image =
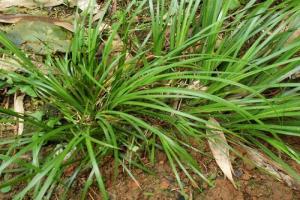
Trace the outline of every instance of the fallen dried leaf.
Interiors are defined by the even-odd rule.
[[[16,15],[0,14],[0,21],[1,23],[5,23],[14,24],[23,21],[29,21],[44,22],[56,25],[64,28],[72,32],[74,32],[74,25],[68,22],[56,19],[52,19],[44,16],[38,16],[20,15]]]
[[[207,128],[208,143],[214,157],[218,165],[223,172],[225,176],[229,179],[236,189],[236,186],[232,176],[233,170],[229,155],[229,146],[220,125],[214,118],[210,118],[207,124],[206,125],[208,129]]]
[[[24,101],[23,103],[24,97],[25,95],[23,94],[19,96],[17,96],[17,92],[14,97],[14,111],[20,114],[24,114]],[[18,135],[22,135],[24,128],[24,120],[20,118],[16,119],[18,120],[17,125],[17,133]]]
[[[6,27],[5,32],[7,37],[16,45],[20,47],[26,51],[35,53],[36,54],[45,54],[59,52],[66,52],[69,48],[71,41],[72,34],[57,26],[50,23],[43,22],[39,21],[21,21],[13,26]]]
[[[2,57],[4,58],[0,58],[0,70],[3,70],[9,72],[26,72],[23,67],[16,59],[9,57]],[[43,64],[45,63],[38,62],[34,60],[32,60],[32,63],[40,69],[42,73],[47,74],[49,73],[49,69]],[[57,73],[54,71],[52,71],[52,73]]]
[[[14,6],[30,8],[43,7],[51,7],[63,4],[66,1],[62,0],[0,0],[0,11],[6,10],[8,8]]]
[[[279,180],[285,182],[288,186],[293,188],[294,189],[299,189],[299,184],[291,177],[284,172],[284,169],[283,169],[275,162],[269,159],[269,158],[259,151],[254,149],[247,146],[243,146],[246,151],[247,151],[247,155],[249,156],[249,160],[253,162],[256,166],[268,172],[274,176]]]

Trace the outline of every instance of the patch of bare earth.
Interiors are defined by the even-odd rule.
[[[107,184],[107,188],[111,200],[182,200],[186,199],[190,200],[267,200],[293,200],[300,199],[300,191],[292,189],[285,184],[280,182],[271,176],[243,162],[238,161],[234,164],[235,174],[234,178],[237,186],[237,189],[225,178],[213,160],[202,160],[201,162],[206,164],[207,168],[202,172],[211,178],[214,184],[213,187],[208,186],[204,181],[197,180],[201,189],[196,188],[191,185],[187,178],[185,178],[184,173],[180,173],[184,186],[185,193],[187,194],[186,198],[181,193],[173,173],[163,153],[158,153],[158,162],[154,167],[148,167],[156,173],[152,175],[148,174],[138,169],[132,168],[131,171],[137,182],[136,182],[128,175],[120,169],[120,173],[114,182],[113,180],[112,163],[107,163],[102,169]],[[87,199],[96,200],[101,200],[101,195],[98,191],[97,186],[93,185],[89,191]],[[81,184],[77,185],[77,189],[82,188],[86,179],[83,176]],[[71,198],[74,199],[80,198],[76,195]]]

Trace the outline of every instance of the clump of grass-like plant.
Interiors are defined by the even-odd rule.
[[[282,136],[299,137],[300,133],[300,84],[290,76],[299,71],[300,58],[299,54],[300,40],[296,39],[290,42],[289,38],[298,27],[294,27],[294,21],[299,16],[300,8],[296,1],[287,0],[280,3],[270,0],[261,3],[251,0],[237,10],[229,10],[231,1],[219,1],[213,4],[209,1],[192,0],[188,1],[167,0],[153,1],[131,1],[126,10],[118,12],[107,29],[104,24],[110,22],[103,16],[96,25],[89,19],[78,22],[70,50],[64,57],[48,55],[43,69],[34,65],[30,59],[0,32],[0,43],[14,55],[23,68],[24,73],[0,71],[12,80],[26,84],[33,88],[39,98],[54,108],[61,123],[51,126],[37,121],[32,118],[0,108],[0,112],[13,116],[21,117],[36,127],[34,131],[25,133],[21,136],[0,141],[0,175],[13,174],[13,178],[6,180],[0,187],[13,186],[22,183],[26,183],[24,188],[14,198],[21,199],[30,192],[34,199],[50,198],[57,185],[63,185],[66,193],[75,181],[80,172],[88,170],[90,174],[82,191],[83,199],[91,185],[96,180],[104,199],[108,198],[100,168],[102,162],[108,155],[113,157],[116,177],[120,165],[132,176],[127,164],[147,170],[138,156],[131,160],[126,154],[134,149],[138,152],[145,152],[151,162],[155,163],[155,153],[157,149],[164,151],[180,187],[182,186],[178,170],[182,170],[194,185],[198,185],[190,173],[196,174],[209,182],[201,172],[199,165],[188,152],[194,150],[188,142],[191,139],[200,140],[206,137],[207,124],[210,117],[218,120],[228,140],[232,143],[241,143],[258,147],[279,164],[292,176],[300,178],[274,151],[262,144],[267,143],[278,151],[299,163],[299,152],[295,151],[282,140]],[[77,164],[72,176],[60,179],[65,169],[73,163]],[[65,147],[59,151],[43,151],[51,144],[60,144]],[[143,18],[148,19],[152,21],[143,23]],[[23,159],[25,155],[29,156],[29,160]],[[88,26],[84,28],[87,20]]]

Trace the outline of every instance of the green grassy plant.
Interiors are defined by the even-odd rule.
[[[191,174],[197,174],[209,183],[199,166],[189,152],[195,150],[187,141],[206,139],[205,131],[210,116],[219,121],[228,140],[232,145],[241,143],[259,148],[284,168],[288,173],[299,181],[299,175],[280,158],[274,149],[299,163],[300,159],[299,153],[282,140],[282,136],[300,137],[300,87],[299,80],[290,77],[299,70],[300,59],[299,54],[300,40],[287,41],[297,28],[294,24],[300,11],[297,1],[287,0],[280,3],[273,0],[268,0],[261,3],[251,0],[236,10],[230,10],[230,1],[220,1],[213,3],[209,1],[192,0],[188,1],[146,0],[131,2],[126,9],[118,11],[111,22],[103,15],[97,24],[92,23],[91,16],[76,22],[76,29],[70,50],[64,57],[48,55],[45,62],[45,69],[41,69],[33,64],[30,58],[5,37],[4,33],[0,33],[0,43],[22,64],[24,73],[0,71],[0,74],[7,76],[13,81],[30,86],[40,99],[54,108],[59,113],[55,117],[61,122],[50,126],[46,119],[40,123],[31,117],[0,108],[0,112],[10,116],[22,117],[36,128],[31,132],[27,132],[18,137],[2,139],[0,155],[0,174],[9,178],[0,187],[14,186],[22,183],[26,185],[13,199],[23,199],[28,192],[36,199],[49,199],[57,186],[63,187],[66,192],[61,198],[66,198],[68,190],[82,171],[88,171],[90,174],[81,193],[83,200],[94,180],[98,185],[104,199],[108,198],[100,168],[106,157],[113,156],[115,177],[120,165],[134,178],[130,171],[130,166],[138,167],[147,172],[151,171],[141,161],[140,154],[145,153],[153,164],[157,150],[164,151],[180,187],[184,188],[179,175],[180,170],[184,172],[194,186],[198,185]],[[72,176],[62,179],[63,171],[75,163],[77,167]],[[45,153],[45,148],[54,148],[53,144],[63,144],[62,150]],[[102,23],[110,23],[112,28],[103,30]],[[116,37],[121,50],[115,53]],[[101,59],[98,54],[100,45],[102,48]],[[151,18],[150,22],[143,22],[143,18]]]

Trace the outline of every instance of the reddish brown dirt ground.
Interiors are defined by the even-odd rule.
[[[186,199],[191,200],[270,200],[295,200],[300,199],[300,190],[294,190],[285,184],[249,165],[240,160],[236,162],[234,166],[235,172],[235,181],[237,186],[237,190],[227,179],[226,180],[214,161],[215,160],[205,161],[207,166],[205,173],[214,182],[214,187],[210,187],[204,182],[199,179],[200,189],[193,188],[186,177],[182,174],[180,174],[184,183],[185,192],[187,195]],[[159,154],[159,159],[158,163],[153,169],[156,173],[156,175],[149,175],[137,169],[133,169],[132,172],[141,187],[125,173],[119,175],[118,179],[113,183],[109,181],[107,187],[111,200],[184,200],[185,198],[180,193],[180,191],[170,167],[169,167],[165,157],[163,154]],[[96,186],[89,191],[89,199],[94,200],[101,200],[101,195],[97,191]],[[103,169],[106,177],[111,177],[111,168],[108,167]]]
[[[130,169],[132,173],[140,185],[138,184],[120,168],[120,173],[115,182],[111,181],[113,176],[112,163],[108,160],[102,168],[103,175],[104,175],[111,200],[203,200],[284,200],[296,200],[300,199],[300,190],[295,190],[289,187],[284,183],[280,182],[271,176],[261,171],[237,157],[233,159],[233,166],[235,173],[234,177],[237,187],[236,188],[226,179],[209,153],[209,149],[207,145],[203,144],[201,149],[209,155],[204,156],[194,152],[190,152],[202,168],[205,175],[212,181],[214,186],[211,187],[202,180],[196,178],[200,188],[193,187],[183,173],[179,173],[184,185],[184,190],[187,195],[185,199],[180,190],[164,153],[160,152],[156,153],[157,164],[151,167],[150,164],[147,166],[156,173],[152,175],[148,174],[139,169],[134,168]],[[71,190],[69,200],[75,200],[80,199],[79,192],[83,187],[88,175],[83,173],[78,179],[78,183]],[[102,200],[101,196],[96,185],[93,185],[89,191],[87,199],[92,200]],[[295,149],[300,150],[300,142],[293,139],[286,138],[286,142],[291,144]],[[290,165],[300,173],[300,165],[290,160],[286,160]],[[13,193],[4,195],[0,193],[0,200],[8,200],[12,199]],[[69,176],[74,170],[76,166],[65,171],[64,176]],[[52,199],[57,200],[59,199],[61,192],[56,192]],[[146,166],[148,162],[145,158]]]

